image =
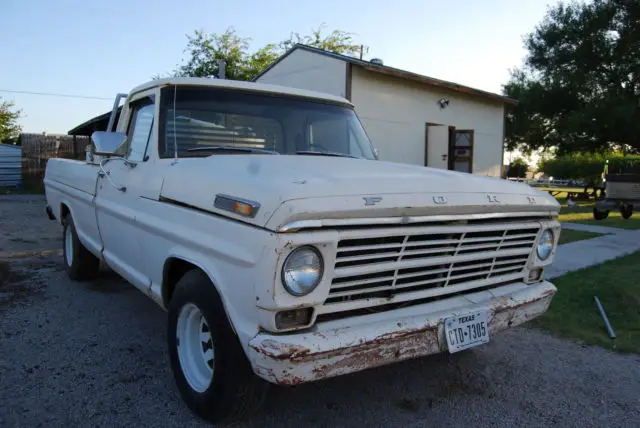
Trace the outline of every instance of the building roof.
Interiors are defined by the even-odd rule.
[[[68,131],[68,135],[79,135],[90,136],[95,131],[102,131],[106,130],[111,113],[111,111],[107,112],[90,119]],[[116,116],[116,124],[119,117],[122,107],[119,107]]]
[[[518,100],[498,94],[493,93],[447,81],[426,76],[404,70],[382,65],[348,56],[331,52],[303,44],[296,44],[286,52],[279,58],[254,78],[254,82],[294,51],[300,49],[341,60],[373,72],[398,77],[432,86],[480,97],[491,100],[514,105],[518,104]]]

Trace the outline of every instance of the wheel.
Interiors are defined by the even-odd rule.
[[[596,208],[594,206],[593,211],[593,216],[595,220],[602,220],[607,218],[609,214],[609,211],[600,211]]]
[[[94,279],[99,273],[100,260],[96,257],[79,241],[72,216],[69,214],[63,220],[63,255],[67,273],[72,280],[81,281]]]
[[[620,212],[622,217],[626,220],[628,219],[632,216],[633,212],[633,205],[627,204],[622,204],[620,208]]]
[[[264,402],[269,384],[255,375],[228,320],[220,298],[209,278],[200,270],[193,270],[188,272],[179,280],[168,307],[167,345],[173,376],[182,398],[190,409],[201,418],[214,423],[227,422],[242,419],[254,413]]]

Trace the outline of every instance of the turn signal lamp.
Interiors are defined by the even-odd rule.
[[[259,210],[260,204],[254,201],[247,200],[227,195],[222,195],[220,194],[215,197],[214,205],[216,208],[232,212],[241,216],[253,218]]]

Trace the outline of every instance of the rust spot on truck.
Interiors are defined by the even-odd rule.
[[[498,304],[494,305],[493,310],[493,315],[490,324],[491,331],[498,332],[514,326],[519,325],[539,315],[537,312],[532,313],[526,309],[519,310],[535,303],[543,301],[555,294],[554,290],[550,289],[543,292],[541,297],[534,297],[522,300],[515,300],[510,298],[498,299]],[[508,304],[509,300],[513,303]]]
[[[268,339],[262,341],[259,345],[252,348],[273,360],[287,360],[294,364],[307,363],[312,365],[311,373],[312,379],[303,379],[284,370],[278,378],[278,383],[284,385],[294,385],[307,381],[336,376],[345,373],[361,370],[365,368],[380,366],[391,362],[403,360],[423,355],[439,352],[440,348],[437,326],[427,325],[419,328],[410,328],[380,335],[369,341],[358,340],[334,350],[313,353],[310,349],[290,344],[280,344]],[[315,332],[310,334],[325,340],[332,333],[322,332]]]
[[[329,358],[330,362],[315,366],[312,370],[313,377],[317,379],[335,376],[342,374],[385,365],[391,362],[401,361],[419,356],[438,352],[440,348],[437,332],[437,327],[429,325],[421,328],[415,328],[403,330],[379,336],[373,340],[357,346],[328,353],[324,356]]]
[[[270,339],[265,339],[260,344],[260,346],[252,346],[256,351],[261,353],[268,357],[275,359],[282,360],[288,359],[293,360],[310,353],[310,349],[292,344],[287,344],[279,343]]]

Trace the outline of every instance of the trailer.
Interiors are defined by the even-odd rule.
[[[626,220],[632,216],[634,210],[634,206],[640,206],[640,172],[637,164],[635,165],[630,161],[624,166],[618,165],[613,172],[609,170],[609,161],[607,160],[605,164],[603,175],[605,183],[605,197],[597,202],[593,210],[593,215],[595,220],[602,220],[607,218],[611,210],[615,209],[619,210],[622,217]]]

